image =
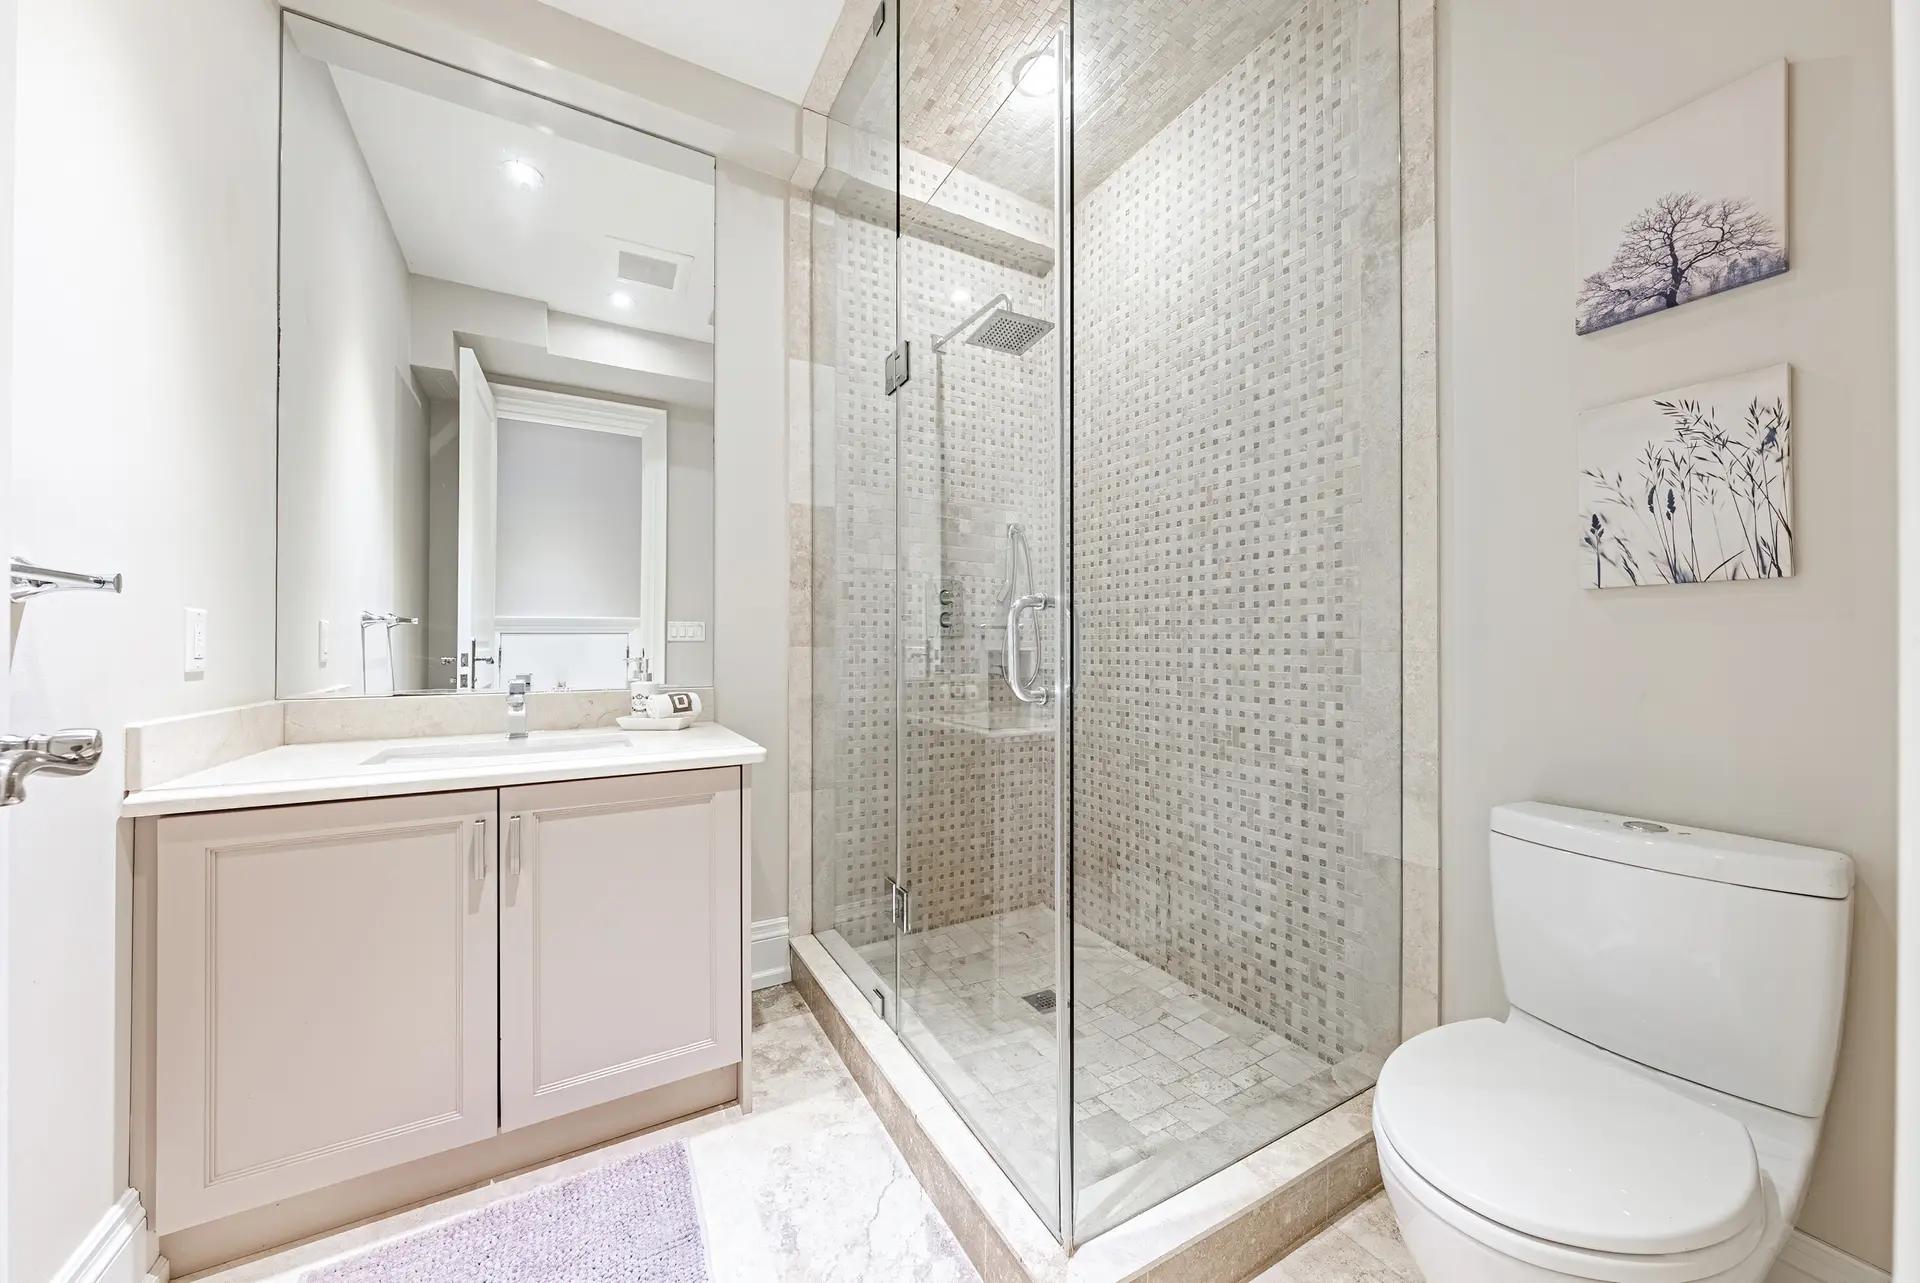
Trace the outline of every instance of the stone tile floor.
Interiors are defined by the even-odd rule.
[[[966,1283],[978,1277],[796,993],[784,985],[755,995],[756,1109],[746,1116],[733,1109],[716,1111],[245,1262],[202,1274],[179,1283],[294,1283],[311,1267],[659,1144],[681,1139],[688,1145],[707,1227],[714,1283]],[[1382,1195],[1374,1197],[1259,1277],[1259,1283],[1419,1283]]]
[[[1255,1277],[1254,1283],[1422,1283],[1422,1276],[1408,1253],[1385,1192],[1377,1192],[1275,1266]]]
[[[1232,1163],[1372,1085],[1378,1062],[1362,1056],[1334,1066],[1081,926],[1075,932],[1075,979],[1081,1016],[1076,1033],[1076,1138],[1083,1232],[1097,1233]],[[1054,914],[1040,905],[909,935],[901,943],[902,1037],[1034,1206],[1049,1204],[1057,1184],[1056,1018],[1025,999],[1054,985]],[[890,939],[859,951],[884,976],[892,970]]]
[[[295,1283],[303,1271],[319,1263],[659,1144],[681,1139],[687,1144],[705,1221],[714,1283],[783,1283],[791,1281],[963,1283],[978,1277],[794,989],[784,986],[754,995],[755,1109],[744,1116],[736,1108],[714,1111],[248,1262],[195,1276],[199,1283]]]

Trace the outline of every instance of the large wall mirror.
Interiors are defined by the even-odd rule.
[[[501,689],[512,674],[531,673],[535,690],[617,688],[641,655],[653,676],[679,686],[712,685],[714,181],[710,156],[301,17],[286,16],[282,82],[277,693],[284,698]]]

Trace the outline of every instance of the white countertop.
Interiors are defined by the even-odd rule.
[[[676,731],[625,732],[614,727],[540,732],[510,743],[503,734],[305,743],[273,748],[126,795],[122,816],[140,817],[610,777],[754,764],[765,760],[766,748],[717,724],[704,723]]]

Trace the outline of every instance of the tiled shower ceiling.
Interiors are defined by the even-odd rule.
[[[1013,68],[1022,55],[1044,47],[1067,17],[1067,0],[900,0],[905,15],[901,55],[901,125],[903,145],[946,164],[963,164],[969,173],[1036,202],[1050,202],[1054,181],[1052,98],[1010,97]],[[1076,192],[1084,197],[1240,61],[1297,6],[1297,0],[1073,0],[1076,35]],[[985,137],[982,131],[1005,102],[1008,115]]]

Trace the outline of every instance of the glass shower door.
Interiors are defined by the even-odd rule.
[[[896,787],[897,706],[895,401],[888,393],[890,357],[898,342],[899,146],[899,0],[885,0],[829,113],[825,166],[815,191],[812,220],[812,390],[815,421],[835,427],[815,434],[812,472],[814,585],[811,687],[813,737],[811,805],[814,849],[832,856],[814,861],[815,935],[885,1018],[896,1020],[898,827]]]
[[[899,866],[910,909],[899,943],[900,1034],[1047,1225],[1061,1229],[1061,931],[1057,916],[1058,760],[1062,730],[1058,694],[1060,358],[1055,235],[1056,49],[1050,42],[1004,52],[1012,77],[999,81],[964,154],[948,159],[902,150],[901,333],[912,346],[912,375],[898,401]],[[933,101],[940,87],[920,84],[907,66],[905,101]]]

